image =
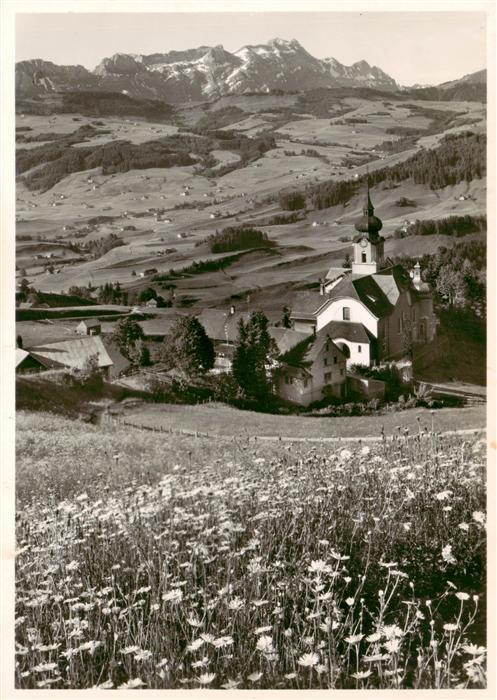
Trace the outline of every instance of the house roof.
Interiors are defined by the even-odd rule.
[[[328,297],[326,295],[322,295],[319,291],[305,290],[307,291],[298,292],[295,296],[292,303],[292,316],[309,315],[314,315],[321,306],[328,301]]]
[[[20,348],[16,348],[15,364],[15,368],[19,367],[29,356],[33,359],[43,367],[48,367],[50,366],[43,358],[39,357],[35,354]]]
[[[314,335],[309,335],[305,334],[305,337],[301,339],[299,343],[292,348],[290,350],[283,359],[284,363],[289,366],[305,369],[314,363],[314,362],[320,354],[327,343],[329,342],[339,355],[343,354],[340,348],[334,343],[327,330],[328,325],[323,328]]]
[[[169,317],[165,318],[149,319],[138,322],[145,336],[167,336],[178,317]]]
[[[80,322],[79,326],[83,325],[83,324],[88,328],[96,327],[100,327],[101,323],[99,319],[85,319]]]
[[[303,340],[307,339],[308,334],[303,332],[281,327],[271,326],[273,327],[268,327],[268,332],[275,342],[278,348],[279,354],[285,354]]]
[[[83,369],[86,362],[92,357],[96,355],[98,360],[98,368],[110,367],[113,363],[106,349],[100,336],[96,335],[52,343],[48,343],[38,346],[32,348],[30,352],[35,358],[53,367],[65,367],[73,369]]]
[[[238,339],[238,327],[240,319],[243,319],[246,323],[249,319],[251,315],[247,312],[237,312],[231,314],[220,309],[204,309],[198,317],[198,319],[203,326],[209,338],[213,340],[234,341]]]
[[[334,280],[348,273],[347,269],[343,267],[330,267],[325,277],[325,280],[330,281]]]
[[[331,347],[337,351],[341,355],[343,354],[340,348],[334,343],[327,330],[326,326],[317,332],[314,341],[305,354],[304,359],[304,363],[308,362],[313,363],[323,350],[325,345],[330,342]]]
[[[22,362],[25,358],[29,356],[29,352],[25,350],[20,348],[16,348],[15,363],[15,367],[18,367]]]

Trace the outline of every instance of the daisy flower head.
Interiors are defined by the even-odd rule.
[[[299,657],[298,661],[298,665],[303,667],[307,667],[312,668],[319,664],[320,658],[318,654],[310,652],[312,653],[306,653]]]

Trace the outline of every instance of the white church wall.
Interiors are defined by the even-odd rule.
[[[338,337],[332,339],[334,343],[341,347],[342,344],[348,347],[350,355],[346,363],[348,369],[355,364],[370,366],[371,362],[370,345],[367,343],[361,343],[353,342],[347,339]]]

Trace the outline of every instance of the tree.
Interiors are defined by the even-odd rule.
[[[171,364],[180,369],[189,377],[195,377],[204,374],[214,366],[215,354],[213,343],[207,335],[203,326],[195,316],[185,316],[176,321],[169,336],[167,349]]]
[[[404,317],[402,323],[402,345],[405,352],[408,358],[412,360],[413,358],[413,351],[414,347],[413,340],[413,324],[410,318]]]
[[[144,338],[143,330],[136,320],[131,319],[133,318],[126,317],[119,321],[116,326],[113,334],[113,338],[122,353],[127,359],[131,359],[136,342]]]
[[[446,264],[439,269],[436,289],[440,296],[447,300],[449,307],[464,305],[467,293],[467,285],[464,278],[464,274],[459,270],[455,270],[450,264]]]
[[[147,287],[147,288],[141,291],[138,295],[138,302],[141,303],[145,303],[152,299],[156,299],[157,295],[156,290],[150,287]]]
[[[151,363],[150,352],[148,348],[144,345],[142,345],[140,355],[139,362],[141,366],[149,366]]]
[[[284,306],[282,312],[282,316],[281,323],[284,328],[291,328],[290,311],[290,309],[286,306]]]
[[[293,211],[303,209],[305,209],[306,203],[306,198],[304,193],[299,191],[292,191],[288,192],[282,191],[279,194],[279,204],[282,209]]]
[[[262,311],[253,312],[246,324],[240,318],[239,327],[239,340],[233,358],[232,373],[238,385],[247,397],[260,401],[264,400],[269,396],[271,388],[266,367],[277,354],[276,346],[267,329],[269,321]]]
[[[342,267],[346,269],[350,269],[352,266],[351,257],[349,253],[346,253],[345,256],[344,260],[342,264]]]

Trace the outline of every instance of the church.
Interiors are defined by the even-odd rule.
[[[294,300],[290,318],[294,330],[310,334],[324,332],[343,353],[347,359],[347,367],[357,364],[370,366],[385,361],[399,359],[407,355],[410,345],[430,342],[435,335],[437,322],[433,310],[432,296],[428,285],[422,281],[419,262],[409,273],[400,265],[394,265],[384,254],[384,239],[380,234],[383,222],[375,215],[368,184],[363,214],[355,224],[356,234],[353,244],[353,260],[351,269],[331,268],[325,278],[321,280],[319,292],[308,291],[299,293]]]

